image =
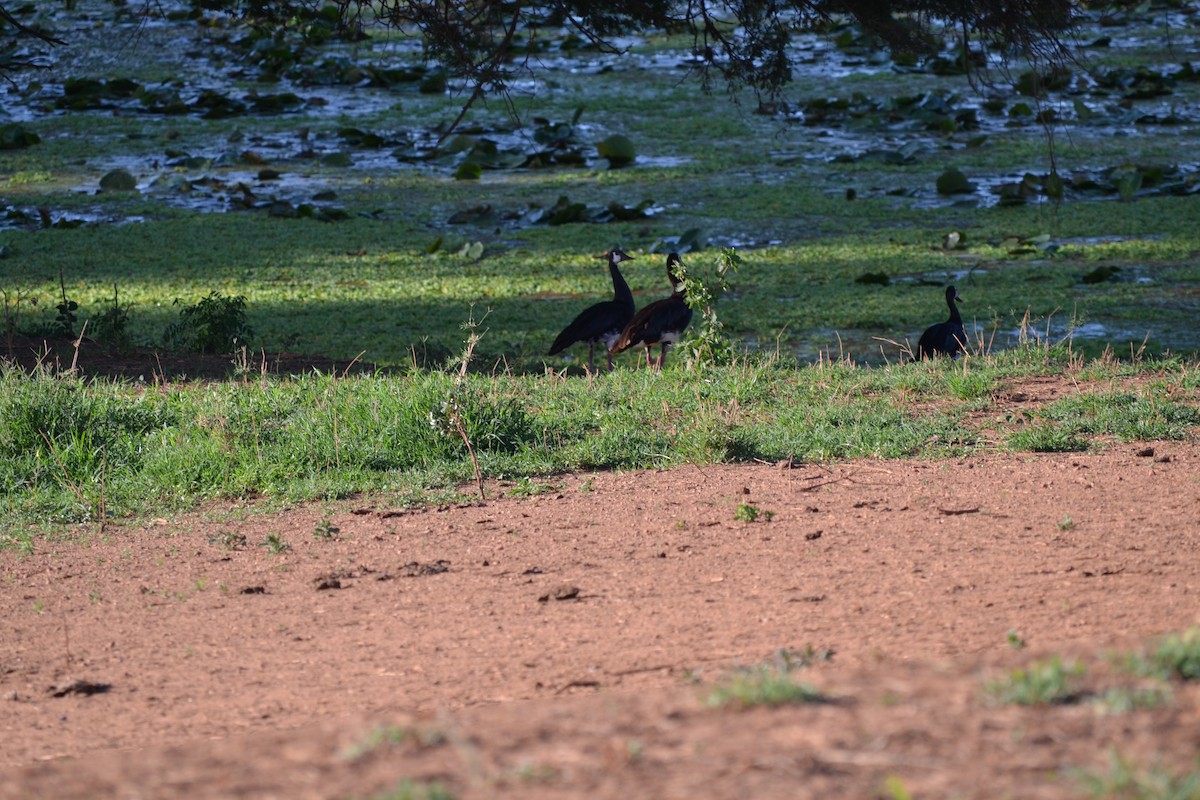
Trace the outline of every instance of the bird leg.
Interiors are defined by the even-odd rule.
[[[594,343],[589,342],[589,353],[587,374],[590,376],[595,373],[594,366]]]
[[[667,345],[664,343],[660,348],[660,352],[659,356],[657,360],[656,367],[661,371],[665,363],[665,358],[667,349]]]
[[[645,353],[646,365],[648,368],[652,367],[651,352],[651,347],[647,346],[645,349]]]

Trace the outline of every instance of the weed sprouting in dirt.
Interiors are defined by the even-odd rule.
[[[757,505],[746,503],[740,503],[737,508],[734,514],[734,520],[742,522],[753,523],[760,519],[769,523],[774,516],[775,512],[761,509]]]
[[[1014,669],[1004,678],[989,682],[985,687],[987,695],[999,703],[1035,706],[1061,704],[1076,702],[1081,698],[1080,681],[1086,672],[1086,665],[1076,661],[1064,661],[1057,656],[1047,660],[1035,662],[1027,667]]]
[[[339,526],[335,525],[329,516],[324,516],[321,520],[314,525],[313,534],[314,539],[321,541],[331,541],[337,538],[340,531]]]
[[[222,529],[215,532],[208,537],[209,543],[228,551],[238,550],[243,549],[247,543],[246,535],[223,529]]]
[[[260,546],[264,547],[269,552],[274,555],[279,555],[291,549],[291,545],[283,539],[281,534],[277,532],[269,532],[266,536]]]

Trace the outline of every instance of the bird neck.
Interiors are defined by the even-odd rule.
[[[961,324],[962,320],[959,310],[956,303],[953,298],[948,298],[947,300],[950,310],[950,322]]]
[[[616,262],[610,259],[609,262],[609,268],[612,279],[614,292],[614,299],[619,302],[634,304],[634,299],[630,288],[620,271]]]

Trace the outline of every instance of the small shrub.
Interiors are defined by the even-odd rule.
[[[181,309],[178,321],[169,325],[164,333],[164,343],[172,349],[202,353],[232,353],[239,346],[244,346],[252,339],[253,333],[246,320],[246,298],[242,296],[226,297],[216,290],[197,303]]]

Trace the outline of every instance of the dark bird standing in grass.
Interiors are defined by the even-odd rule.
[[[641,309],[626,326],[617,340],[610,348],[610,356],[638,347],[645,347],[647,367],[652,365],[650,350],[656,343],[662,347],[656,365],[660,370],[665,362],[666,353],[669,345],[679,340],[692,319],[693,312],[686,300],[685,288],[675,269],[681,264],[678,253],[669,253],[667,260],[667,273],[674,291],[671,296],[654,302]]]
[[[612,354],[608,351],[634,315],[635,303],[631,290],[618,268],[620,262],[634,259],[620,249],[614,249],[606,255],[613,284],[614,300],[599,302],[585,309],[557,336],[549,351],[549,355],[555,355],[577,342],[588,342],[588,374],[594,371],[594,348],[597,343],[603,343],[607,354],[608,368],[612,369]]]
[[[967,340],[963,323],[956,302],[962,302],[954,286],[948,286],[945,292],[946,301],[950,311],[950,317],[946,322],[938,323],[927,328],[920,338],[918,345],[918,359],[932,358],[936,354],[942,354],[952,358],[963,351]]]

